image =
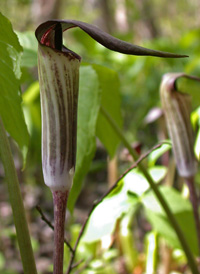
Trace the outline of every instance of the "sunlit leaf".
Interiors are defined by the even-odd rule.
[[[134,169],[127,174],[124,179],[125,183],[129,190],[129,191],[134,193],[140,196],[146,191],[150,188],[148,181],[146,179],[143,175],[138,169]],[[155,182],[159,182],[165,177],[167,170],[167,168],[163,166],[157,166],[149,168],[149,172]]]
[[[103,200],[94,210],[90,218],[83,240],[87,242],[91,242],[99,240],[101,237],[112,234],[115,228],[117,220],[124,214],[129,212],[131,210],[136,210],[140,201],[139,196],[149,189],[149,184],[143,176],[137,169],[133,169],[132,171],[127,174],[123,180],[119,181],[117,185]],[[166,167],[158,167],[150,169],[150,173],[154,180],[158,182],[163,178],[166,173]]]
[[[0,114],[3,120],[5,128],[9,133],[16,141],[25,154],[28,144],[28,133],[23,114],[21,106],[21,94],[20,90],[19,79],[21,75],[20,68],[20,60],[22,52],[22,48],[19,43],[18,39],[16,35],[13,31],[11,24],[7,18],[0,13],[0,57],[1,55],[0,65]]]
[[[114,194],[110,193],[94,210],[91,216],[84,235],[82,240],[86,242],[91,242],[99,240],[103,237],[107,235],[111,235],[114,231],[117,220],[121,217],[123,213],[127,212],[135,206],[135,210],[138,203],[138,198],[135,196],[129,196],[127,193],[127,188],[123,180],[118,185],[119,191],[115,192],[114,189]]]

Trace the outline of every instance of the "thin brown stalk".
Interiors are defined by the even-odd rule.
[[[65,218],[66,208],[68,193],[68,191],[52,191],[53,195],[54,207],[54,223],[55,221],[54,228],[54,249],[53,270],[53,274],[63,274],[63,265],[64,245],[64,238]]]

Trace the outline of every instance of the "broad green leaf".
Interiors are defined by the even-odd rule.
[[[116,122],[122,128],[122,118],[120,106],[121,101],[120,96],[120,84],[118,74],[114,71],[108,68],[97,65],[93,65],[93,67],[96,71],[98,75],[99,79],[100,86],[102,89],[102,95],[101,104]],[[108,152],[111,158],[114,156],[117,147],[120,141],[119,137],[117,136],[108,122],[100,111],[98,116],[96,132],[97,136],[104,145]]]
[[[101,237],[112,234],[115,228],[117,220],[125,213],[127,213],[132,209],[136,210],[138,205],[140,201],[138,196],[144,193],[149,188],[149,184],[138,170],[139,169],[134,169],[128,173],[123,180],[119,181],[117,185],[103,200],[94,210],[91,216],[84,235],[83,240],[87,242],[91,242],[99,240]],[[166,167],[158,167],[150,169],[150,173],[153,178],[156,182],[160,181],[166,173]]]
[[[133,207],[137,208],[138,200],[137,196],[128,195],[128,190],[124,182],[120,181],[117,186],[117,188],[112,191],[94,210],[91,216],[85,231],[82,241],[88,242],[92,242],[100,240],[103,236],[111,235],[114,231],[116,224],[117,220],[121,217],[123,213],[129,212]]]
[[[0,57],[1,55],[0,64],[0,114],[3,120],[4,125],[6,129],[9,133],[16,141],[25,154],[28,144],[28,133],[27,128],[25,123],[21,105],[21,95],[19,83],[19,79],[21,75],[20,68],[20,60],[22,52],[22,48],[19,43],[18,39],[16,35],[13,31],[11,24],[7,18],[0,13]]]
[[[80,82],[78,108],[78,118],[77,141],[77,154],[76,167],[73,185],[69,197],[68,202],[68,206],[71,211],[73,210],[74,204],[81,190],[83,180],[88,171],[93,157],[95,152],[96,146],[96,140],[95,136],[97,119],[100,106],[101,98],[101,91],[99,85],[98,77],[94,69],[90,66],[85,66],[80,68]]]
[[[172,188],[163,186],[159,188],[161,192],[164,196],[169,206],[181,228],[187,241],[191,249],[196,255],[198,251],[197,239],[193,214],[191,205],[189,201],[182,197],[180,193],[176,190]],[[149,192],[143,196],[142,201],[146,211],[146,215],[148,219],[152,225],[154,230],[164,237],[167,242],[174,248],[182,249],[178,239],[162,208],[153,193],[154,192]]]
[[[19,40],[20,43],[23,48],[23,52],[21,64],[22,67],[28,67],[28,68],[37,66],[37,53],[38,43],[36,39],[35,40],[35,36],[34,32],[29,31],[21,33],[22,32],[19,32],[17,33]]]

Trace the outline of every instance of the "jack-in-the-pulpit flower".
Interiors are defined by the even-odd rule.
[[[39,43],[38,50],[38,55],[39,77],[41,96],[42,122],[42,160],[44,179],[45,183],[51,188],[53,194],[55,227],[54,232],[54,274],[63,274],[63,255],[64,233],[64,227],[66,203],[68,195],[72,182],[75,168],[76,148],[77,109],[78,95],[79,71],[80,57],[75,53],[63,46],[62,41],[62,35],[65,30],[75,27],[79,27],[99,43],[111,50],[132,55],[148,55],[160,57],[168,57],[177,58],[186,56],[151,50],[136,46],[125,42],[115,38],[95,27],[86,23],[73,20],[52,20],[44,23],[39,26],[36,31],[36,36]]]
[[[53,190],[69,190],[71,186],[74,174],[76,153],[76,137],[77,115],[78,90],[80,57],[73,53],[65,49],[59,51],[44,44],[39,44],[38,53],[38,63],[41,98],[42,122],[42,164],[45,183]]]
[[[172,141],[172,146],[178,171],[181,176],[187,178],[193,177],[197,171],[197,162],[194,153],[194,135],[192,127],[190,118],[191,110],[191,99],[189,94],[180,92],[176,88],[176,80],[181,77],[190,77],[182,73],[168,73],[163,76],[163,79],[161,84],[160,91],[162,105],[166,119],[169,135]]]

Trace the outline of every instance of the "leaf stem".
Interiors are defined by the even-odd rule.
[[[182,246],[193,274],[199,274],[198,268],[193,255],[187,242],[180,227],[175,218],[173,214],[165,200],[163,196],[159,190],[157,186],[143,164],[141,162],[137,164],[139,168],[148,182],[160,203],[164,210],[175,231],[180,242]],[[138,158],[137,152],[131,147],[131,146],[125,137],[123,133],[117,124],[114,120],[105,109],[101,106],[100,110],[112,127],[115,132],[128,150],[131,155],[136,162]]]
[[[54,226],[52,224],[47,218],[44,214],[41,208],[39,208],[41,207],[37,205],[36,208],[39,213],[40,213],[42,221],[43,220],[54,232]],[[70,244],[67,240],[68,239],[64,238],[64,242],[67,246],[69,249],[72,254],[74,251]]]
[[[13,215],[16,231],[19,247],[24,271],[25,274],[37,274],[37,273],[31,242],[26,219],[24,206],[23,203],[18,180],[10,147],[4,126],[0,116],[0,153],[4,168],[5,171],[5,175],[8,187],[9,196],[12,209]]]

